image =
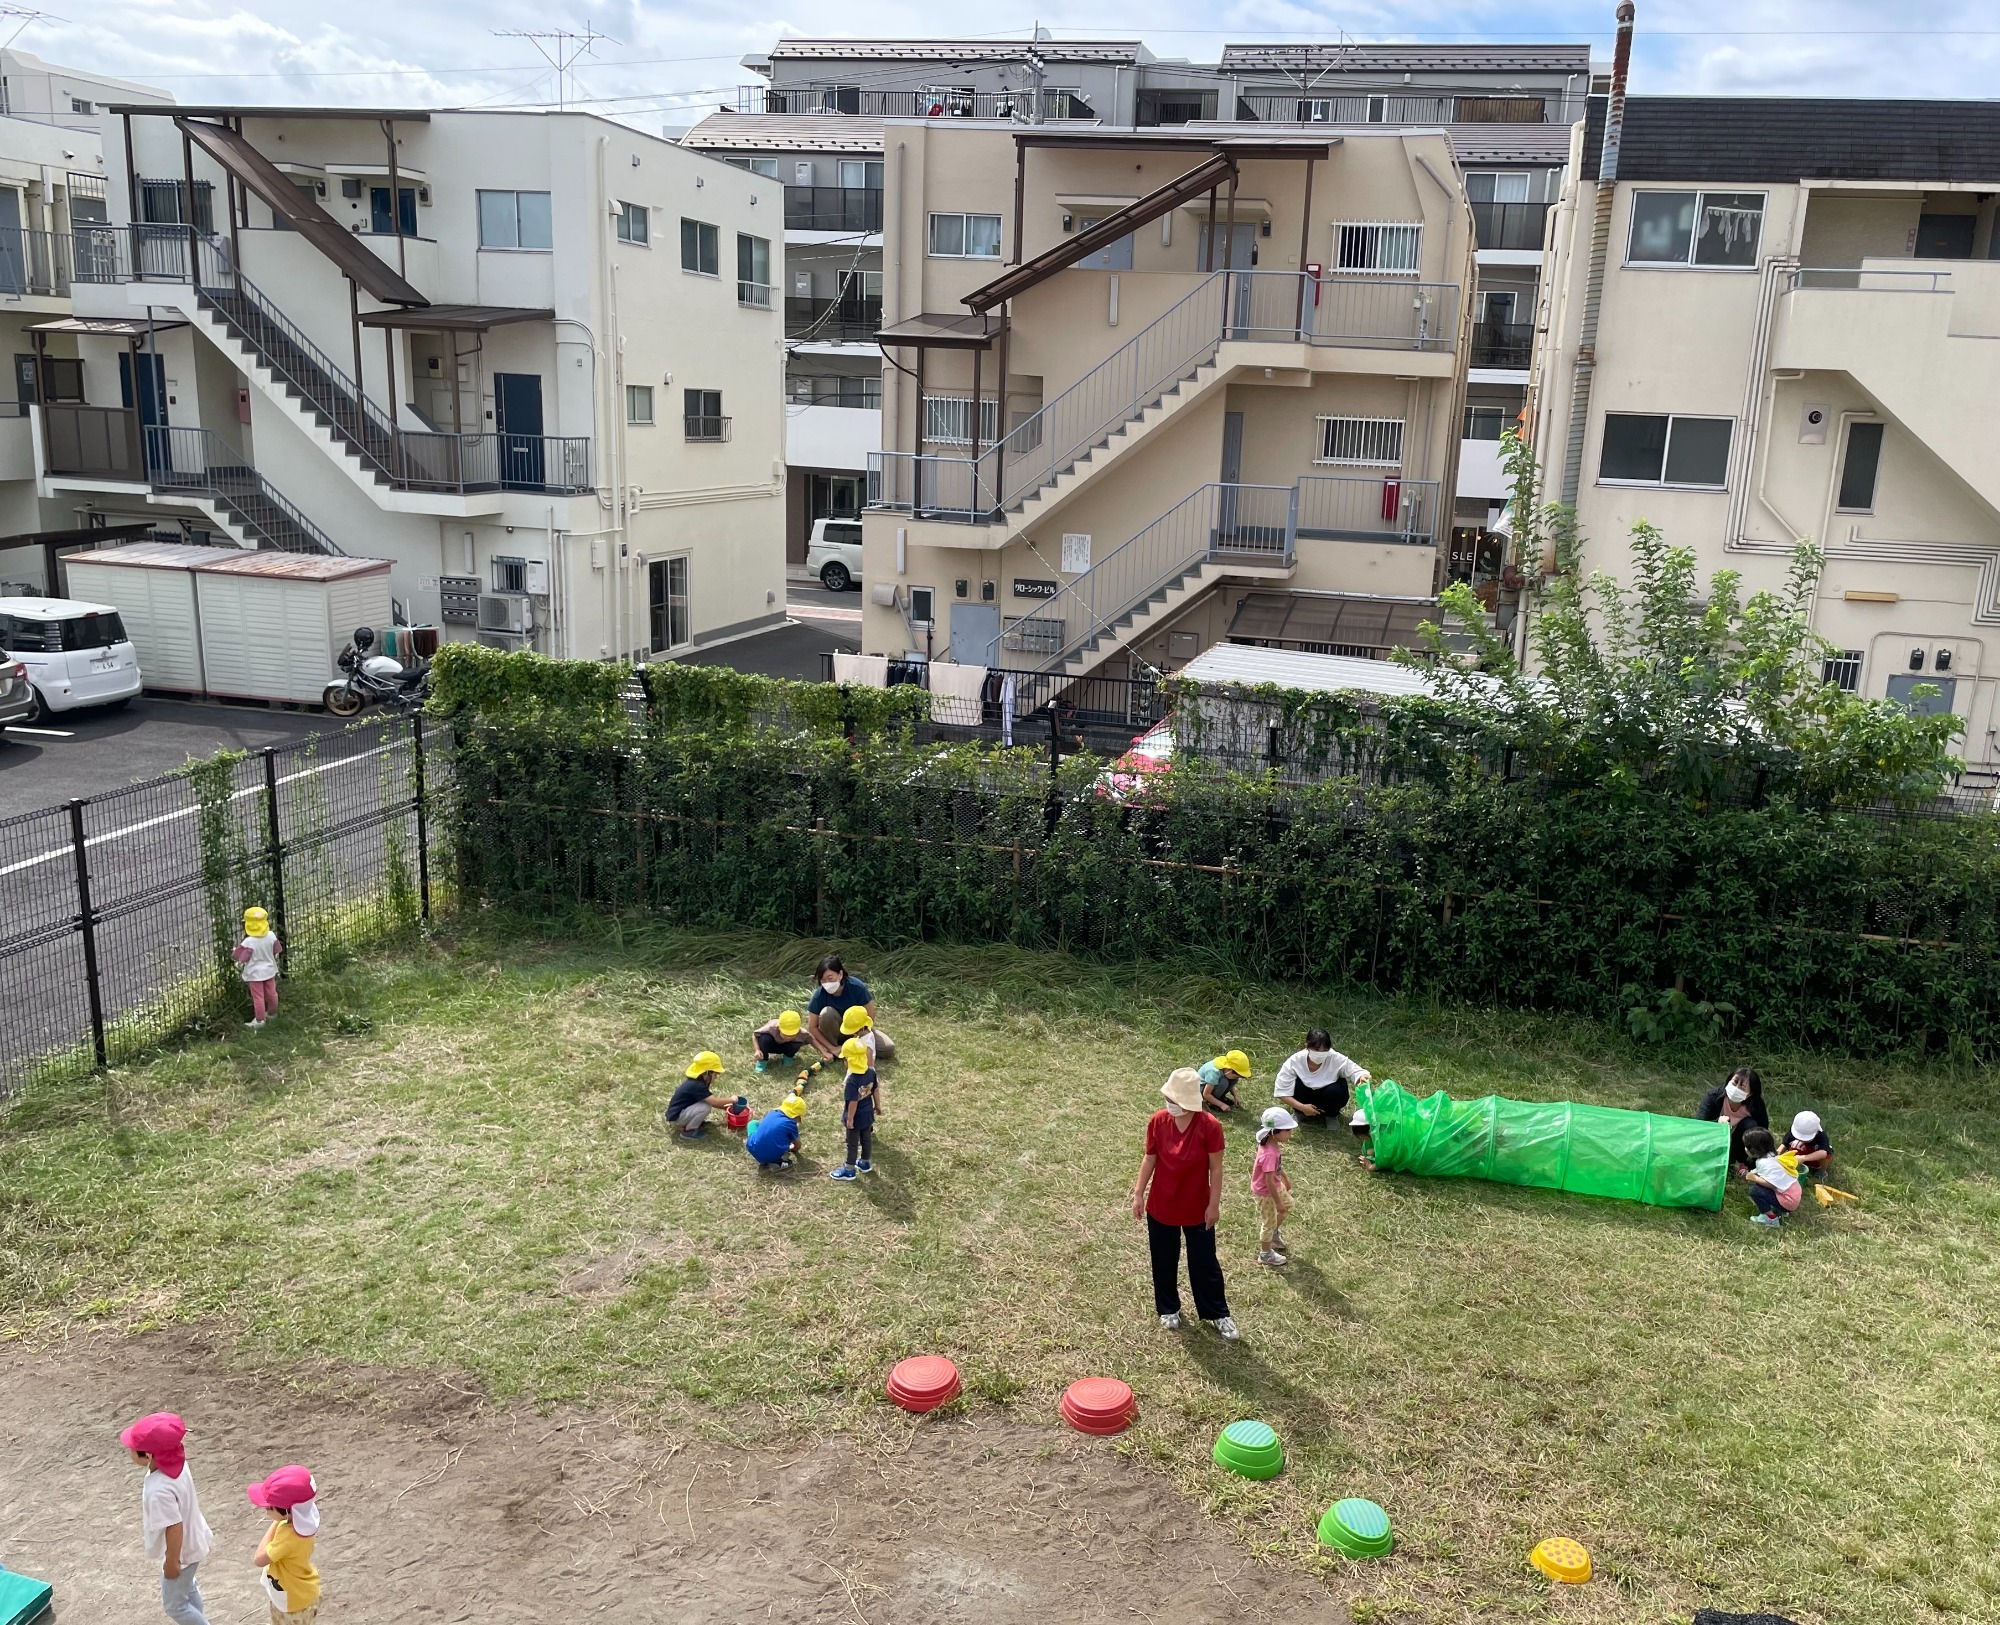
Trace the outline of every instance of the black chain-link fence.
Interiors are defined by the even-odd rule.
[[[220,756],[179,773],[0,821],[0,1102],[41,1078],[88,1072],[215,1019],[243,995],[229,950],[241,939],[243,909],[262,905],[285,946],[284,969],[290,975],[428,917],[447,822],[439,813],[450,781],[450,755],[437,727],[420,717],[396,717],[258,753]]]

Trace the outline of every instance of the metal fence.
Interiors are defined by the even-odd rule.
[[[419,717],[365,721],[344,732],[262,751],[0,821],[0,1102],[39,1080],[81,1075],[215,1019],[242,999],[228,949],[240,939],[243,908],[265,906],[285,947],[284,969],[294,974],[428,916],[441,870],[442,800],[451,783],[450,757],[438,728]]]

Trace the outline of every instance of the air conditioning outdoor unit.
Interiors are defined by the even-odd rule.
[[[481,594],[478,601],[478,626],[479,630],[526,634],[532,631],[533,623],[530,601],[524,596]]]

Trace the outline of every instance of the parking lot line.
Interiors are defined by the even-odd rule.
[[[74,732],[21,726],[9,725],[3,730],[10,733],[52,738],[74,738]]]

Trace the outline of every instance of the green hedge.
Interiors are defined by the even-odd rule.
[[[1002,941],[1111,956],[1227,964],[1253,974],[1607,1016],[1670,985],[1736,1006],[1753,1037],[1864,1052],[1911,1048],[2000,1055],[2000,846],[1995,819],[1917,820],[1783,808],[1704,811],[1672,798],[1564,792],[1496,780],[1468,756],[1422,781],[1368,789],[1340,780],[1304,789],[1177,769],[1125,804],[1101,793],[1098,763],[1072,758],[1055,778],[1033,751],[917,743],[906,701],[685,668],[654,668],[650,726],[563,723],[560,707],[460,712],[456,844],[465,895],[520,906],[654,911],[677,920],[874,940]]]

